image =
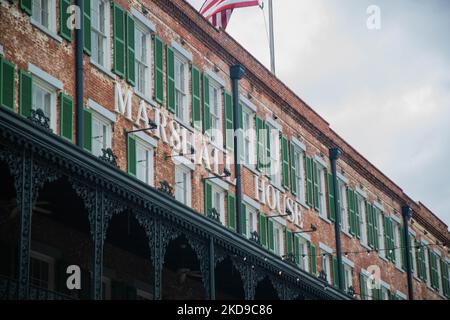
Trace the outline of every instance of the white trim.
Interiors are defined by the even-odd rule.
[[[230,190],[229,189],[229,185],[228,183],[224,181],[220,178],[214,177],[216,176],[210,173],[209,172],[209,177],[214,179],[209,179],[209,181],[218,187],[226,191]]]
[[[225,81],[221,78],[214,72],[209,69],[206,69],[204,72],[208,77],[210,79],[217,83],[220,87],[219,89],[223,89],[225,86]]]
[[[256,107],[248,98],[241,94],[240,93],[239,98],[247,108],[256,113],[257,112],[257,108]]]
[[[420,242],[421,242],[421,244],[427,245],[428,247],[429,243],[427,240],[422,239]]]
[[[0,45],[0,54],[3,55],[4,55],[4,50],[2,45]]]
[[[248,196],[244,194],[243,197],[243,201],[247,204],[255,209],[260,210],[261,210],[261,205],[255,200]]]
[[[390,290],[390,285],[384,281],[380,279],[380,282],[381,286],[382,286],[388,290]]]
[[[412,234],[415,238],[416,234],[416,233],[413,229],[409,228],[408,229],[411,235]]]
[[[380,211],[384,212],[384,208],[382,204],[378,201],[374,201],[373,205],[379,209]]]
[[[64,88],[63,82],[57,79],[49,74],[38,67],[31,63],[30,64],[29,62],[28,67],[29,72],[36,76],[45,81],[57,89],[61,90],[65,89]]]
[[[291,140],[292,143],[294,144],[303,151],[305,152],[306,150],[306,145],[299,140],[295,137],[292,137]]]
[[[394,213],[393,213],[389,216],[399,224],[401,225],[402,223],[402,221],[400,217],[399,217]]]
[[[116,115],[99,104],[93,100],[89,98],[87,104],[88,108],[93,110],[112,122],[115,123],[116,121]]]
[[[326,252],[330,254],[332,254],[333,250],[332,248],[321,242],[319,244],[319,248]]]
[[[397,296],[399,296],[404,299],[407,300],[407,298],[406,294],[402,293],[401,291],[397,290],[396,293]]]
[[[117,80],[117,78],[115,74],[111,71],[109,70],[105,67],[99,64],[95,61],[92,59],[88,59],[90,60],[90,64],[97,68],[100,72],[104,73],[108,76],[112,78],[113,80]]]
[[[369,277],[372,275],[365,269],[361,269],[361,271],[360,271],[364,276]]]
[[[298,233],[293,235],[304,239],[310,242],[311,242],[311,235],[307,233]]]
[[[190,62],[194,61],[193,60],[193,56],[191,52],[187,51],[184,47],[173,40],[171,42],[171,47],[174,49],[181,55]]]
[[[450,264],[450,258],[448,257],[445,258],[446,262]]]
[[[132,133],[132,134],[148,144],[152,147],[155,148],[157,147],[157,143],[158,143],[156,139],[141,131],[140,132],[136,132]],[[137,130],[140,128],[134,127],[133,130]]]
[[[356,187],[355,191],[361,196],[365,199],[367,199],[367,192],[363,190],[359,187]]]
[[[346,264],[352,268],[354,268],[355,267],[354,262],[353,262],[347,258],[343,256],[342,258],[342,262]]]
[[[315,154],[313,160],[317,162],[319,164],[324,168],[326,169],[328,168],[327,163],[324,159],[316,155]]]
[[[435,253],[440,257],[442,257],[442,253],[436,248],[434,248],[434,253]]]
[[[286,220],[281,217],[273,217],[270,215],[266,217],[270,218],[279,224],[285,227],[287,226],[287,224]],[[275,216],[279,214],[277,213],[272,214]]]
[[[37,28],[55,40],[60,43],[62,43],[62,39],[58,34],[43,26],[41,24],[31,17],[30,18],[30,23]]]
[[[172,158],[175,165],[182,165],[186,167],[192,171],[196,170],[195,169],[195,164],[191,161],[183,156],[178,156],[180,157]]]
[[[343,175],[343,174],[338,171],[336,172],[337,178],[338,178],[343,182],[345,183],[343,184],[347,184],[349,183],[349,179]]]
[[[155,25],[140,12],[133,7],[131,9],[131,13],[137,20],[148,28],[151,32],[155,32],[156,30]]]
[[[274,119],[273,119],[271,114],[267,114],[266,117],[265,121],[274,128],[280,131],[282,131],[282,126]]]

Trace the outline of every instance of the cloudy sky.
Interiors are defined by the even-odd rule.
[[[450,31],[450,0],[273,0],[275,33],[277,76],[297,93],[306,102],[330,123],[331,127],[410,195],[414,199],[422,202],[450,226]],[[268,43],[263,11],[256,7],[235,10],[227,29],[228,33],[239,42],[266,66],[270,66]],[[370,15],[366,11],[371,4],[380,8],[381,24],[380,30],[368,30],[366,22]],[[187,0],[198,9],[205,0]]]

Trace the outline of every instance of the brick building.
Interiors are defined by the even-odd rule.
[[[447,226],[421,203],[411,199],[400,188],[336,134],[325,121],[226,33],[215,29],[184,0],[122,1],[75,1],[82,6],[81,29],[74,31],[67,25],[69,0],[1,1],[0,8],[0,189],[0,298],[57,299],[61,298],[90,299],[216,299],[408,299],[408,273],[415,299],[449,299],[450,235]],[[68,265],[81,267],[81,290],[67,290]],[[237,211],[234,150],[241,162],[242,200]],[[234,110],[239,113],[239,148],[233,143]],[[341,257],[336,248],[335,219],[340,218]],[[330,149],[342,151],[333,172]],[[245,71],[241,80],[229,70],[239,64]],[[232,76],[238,84],[238,95],[233,91]]]

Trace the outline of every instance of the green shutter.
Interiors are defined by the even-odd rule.
[[[314,205],[314,209],[317,211],[319,211],[319,178],[317,165],[316,161],[313,160],[312,162],[312,166],[313,174],[312,172],[313,182],[313,191]]]
[[[134,87],[135,83],[135,22],[133,18],[130,14],[126,14],[126,20],[127,22],[126,27],[127,31],[126,44],[127,49],[126,52],[126,59],[127,63],[126,70],[127,82]]]
[[[368,245],[372,248],[376,247],[375,246],[374,233],[373,208],[371,204],[366,201],[367,222],[368,226],[367,228],[368,230]]]
[[[373,221],[373,225],[374,243],[374,247],[377,251],[379,248],[379,236],[378,238],[379,230],[379,224],[378,226],[379,221],[378,216],[373,206],[372,207]]]
[[[167,89],[166,93],[167,99],[166,101],[169,112],[175,113],[175,62],[174,51],[170,46],[166,46],[166,83]]]
[[[293,252],[293,236],[292,232],[288,229],[286,228],[285,234],[286,248],[286,255],[294,253]]]
[[[289,142],[290,166],[290,180],[291,190],[292,194],[297,195],[297,185],[296,176],[295,157],[295,147],[293,143],[291,142]]]
[[[131,135],[127,135],[127,170],[128,174],[135,176],[136,176],[137,170],[137,165],[136,142],[135,138]]]
[[[69,0],[60,0],[59,3],[60,26],[60,28],[59,32],[61,36],[70,42],[72,41],[72,31],[67,25],[67,23],[71,15],[71,14],[67,13],[67,10],[71,4]]]
[[[247,209],[246,205],[242,203],[241,212],[242,215],[241,220],[241,234],[246,235],[244,236],[249,237],[250,235],[249,233],[247,236],[247,220],[248,218],[247,213]]]
[[[212,209],[212,187],[209,181],[205,181],[204,188],[205,188],[204,193],[204,201],[205,215],[207,215],[209,214],[209,210]]]
[[[261,245],[267,248],[267,223],[266,225],[267,220],[264,214],[260,213],[259,216],[259,236]]]
[[[334,286],[338,288],[339,287],[339,283],[338,266],[338,261],[336,257],[334,256],[332,256],[332,262],[333,280]]]
[[[267,220],[267,228],[268,240],[268,244],[269,250],[274,251],[274,229],[273,222],[269,217]]]
[[[256,116],[256,121],[255,119],[256,124],[257,138],[257,170],[261,172],[263,171],[264,165],[263,167],[264,162],[264,123],[262,119],[258,116]]]
[[[429,250],[429,263],[431,283],[432,288],[438,289],[439,287],[438,267],[437,264],[437,255],[436,253]]]
[[[300,265],[300,259],[303,257],[300,257],[300,240],[298,236],[299,235],[294,235],[293,238],[293,251],[295,259],[295,263],[298,265]]]
[[[385,254],[386,258],[391,261],[393,260],[393,255],[392,236],[392,226],[391,221],[389,217],[383,216],[384,226],[384,230],[385,250],[386,248]]]
[[[32,75],[22,70],[20,70],[20,82],[19,87],[20,85],[19,102],[19,111],[21,115],[27,118],[31,116],[32,102]]]
[[[225,113],[225,127],[226,133],[225,137],[226,141],[226,147],[229,151],[234,149],[234,131],[233,116],[232,97],[230,93],[225,91],[224,95]]]
[[[336,213],[334,199],[333,177],[334,176],[330,173],[328,173],[327,176],[327,181],[328,201],[328,218],[332,221],[334,222],[336,217]]]
[[[91,1],[89,0],[84,0],[83,7],[83,34],[84,50],[86,54],[91,55]]]
[[[264,167],[266,171],[266,175],[270,178],[271,174],[271,150],[270,146],[271,142],[271,131],[269,126],[267,122],[264,122],[264,128],[266,131],[265,147],[266,151],[265,157],[266,157],[264,165]]]
[[[200,130],[201,128],[201,109],[200,88],[200,73],[198,68],[194,66],[192,66],[192,123],[193,127]]]
[[[282,166],[282,186],[286,188],[289,188],[290,183],[289,172],[289,162],[288,145],[288,141],[286,137],[282,135],[281,140],[281,146]]]
[[[209,87],[209,79],[207,75],[203,73],[202,80],[202,84],[203,92],[202,96],[203,100],[203,132],[207,132],[210,128],[211,120],[210,106]]]
[[[20,0],[20,5],[21,9],[29,15],[31,16],[32,15],[32,11],[33,3],[32,5],[33,0]]]
[[[362,273],[361,272],[359,277],[360,289],[360,299],[363,300],[368,300],[368,293],[367,295],[368,290],[367,285],[367,280],[366,276]]]
[[[122,6],[114,2],[113,5],[113,26],[114,35],[113,33],[114,43],[114,72],[118,75],[122,77],[125,75],[125,17],[124,10]]]
[[[310,273],[315,276],[316,276],[317,271],[316,268],[316,260],[317,262],[316,255],[316,249],[315,245],[311,242],[310,243]]]
[[[92,114],[90,110],[86,109],[84,109],[84,127],[83,131],[84,149],[85,149],[90,152],[92,151]]]
[[[163,87],[163,49],[163,43],[161,39],[155,35],[154,38],[154,92],[155,100],[161,104],[163,104],[164,100]]]
[[[449,267],[447,263],[443,260],[441,258],[440,262],[441,266],[441,279],[443,287],[443,292],[446,297],[449,297],[450,295],[450,288],[449,271]]]
[[[313,190],[312,171],[311,157],[306,156],[305,160],[306,174],[306,192],[307,196],[306,198],[306,202],[311,208],[313,204]]]
[[[73,101],[72,97],[68,96],[61,92],[60,97],[60,135],[64,138],[68,139],[69,141],[73,141]]]
[[[227,203],[228,213],[228,227],[233,230],[236,230],[236,218],[235,197],[230,193],[228,193]]]
[[[1,66],[0,69],[0,77],[1,79],[0,84],[1,84],[0,88],[1,94],[0,93],[1,100],[0,102],[1,106],[9,109],[14,110],[14,98],[15,76],[15,65],[8,61],[2,58],[0,61]]]
[[[354,206],[355,216],[355,230],[357,238],[360,239],[361,237],[361,214],[360,209],[358,204],[358,200],[359,196],[354,192],[353,193]]]

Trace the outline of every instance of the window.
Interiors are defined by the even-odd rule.
[[[273,226],[274,230],[274,253],[280,256],[284,255],[284,240],[283,235],[284,233],[282,227],[278,222],[277,224],[274,220]]]
[[[136,177],[140,180],[149,185],[153,185],[153,178],[154,174],[153,163],[154,151],[152,147],[147,143],[139,139],[136,139]]]
[[[349,222],[348,205],[347,188],[344,182],[338,179],[339,195],[340,210],[341,218],[341,230],[348,234],[349,231]]]
[[[108,59],[109,37],[109,11],[109,1],[101,0],[93,0],[91,3],[91,35],[92,47],[91,58],[94,62],[103,67],[108,68]]]
[[[389,288],[386,287],[382,285],[381,288],[381,300],[388,300],[390,299],[390,295]]]
[[[225,193],[223,189],[213,184],[212,187],[212,197],[211,201],[212,205],[212,208],[215,208],[219,214],[221,223],[225,226],[225,216],[224,203]]]
[[[30,280],[31,284],[38,287],[50,290],[54,290],[54,259],[50,257],[40,253],[32,251],[30,255]]]
[[[429,255],[430,257],[429,249],[424,245],[427,245],[423,243],[421,244],[425,246],[421,249],[425,252],[424,253],[425,269],[426,279],[427,286],[431,287],[431,273],[430,262]]]
[[[188,206],[192,205],[191,204],[191,170],[183,165],[177,165],[175,168],[175,199]]]
[[[95,156],[99,156],[103,154],[102,149],[111,148],[111,140],[112,126],[110,121],[99,114],[92,112],[92,152]]]
[[[272,183],[276,186],[281,186],[281,167],[280,154],[281,148],[279,134],[279,130],[269,125],[267,127],[269,131],[270,143],[270,176]]]
[[[254,145],[255,138],[254,135],[255,125],[254,121],[255,113],[249,108],[243,105],[242,119],[243,127],[243,150],[242,154],[244,163],[248,166],[253,167],[255,166]]]
[[[56,32],[56,15],[55,0],[33,0],[32,15],[31,17],[33,22],[42,27],[52,32]]]
[[[36,77],[33,77],[32,92],[32,109],[35,110],[41,109],[46,117],[50,118],[50,128],[56,133],[56,116],[56,99],[57,97],[55,88],[46,82]]]
[[[301,269],[306,271],[309,272],[309,261],[310,259],[308,251],[309,243],[306,239],[300,237],[299,240],[299,255],[300,259],[299,260],[299,264]],[[315,259],[315,257],[311,257],[311,259]]]
[[[387,256],[385,255],[384,228],[384,217],[383,213],[379,208],[375,207],[374,208],[374,223],[376,223],[378,227],[378,233],[374,236],[376,236],[378,240],[379,250],[378,252],[379,256],[383,257]]]
[[[321,251],[321,256],[322,262],[321,260],[322,271],[324,271],[326,275],[327,281],[330,284],[332,284],[331,273],[331,263],[330,254],[322,250]]]
[[[150,98],[150,44],[151,44],[150,33],[148,29],[136,20],[135,25],[135,61],[136,83],[136,91],[145,97]]]
[[[251,237],[251,233],[257,231],[257,226],[258,214],[256,209],[255,209],[251,206],[246,206],[247,220],[247,237]]]
[[[394,248],[400,248],[401,246],[401,237],[402,237],[400,229],[400,224],[393,221],[392,222],[393,228],[394,244]],[[401,259],[402,249],[394,249],[395,263],[398,268],[401,268]]]
[[[209,93],[210,103],[211,125],[210,127],[211,131],[211,141],[216,145],[221,147],[223,140],[221,136],[222,134],[222,113],[221,90],[218,85],[214,81],[210,79]]]
[[[361,234],[360,232],[361,237],[360,240],[363,245],[367,246],[368,244],[368,238],[367,233],[368,235],[367,226],[367,216],[365,200],[361,195],[357,194],[356,195],[356,205],[358,206],[357,210],[358,208],[360,215],[360,226]]]
[[[189,69],[188,65],[188,61],[182,56],[175,51],[174,54],[174,60],[175,80],[175,114],[182,123],[189,123],[188,100],[187,94],[188,82],[187,82],[189,77],[188,74]]]
[[[295,179],[294,183],[296,184],[297,196],[297,200],[301,203],[305,203],[305,197],[304,168],[304,153],[300,148],[296,147],[294,147],[294,157],[295,175]]]
[[[349,288],[350,287],[352,286],[353,287],[352,277],[353,271],[351,266],[349,265],[344,263],[343,266],[344,270],[344,290],[347,292]]]
[[[321,165],[315,162],[314,161],[313,169],[316,172],[313,172],[314,177],[317,177],[318,199],[318,211],[320,216],[325,217],[326,217],[327,213],[326,212],[326,206],[325,187],[326,175],[325,168]]]
[[[414,235],[410,233],[410,244],[411,260],[411,266],[413,273],[414,276],[418,277],[418,273],[416,257],[415,240]]]

